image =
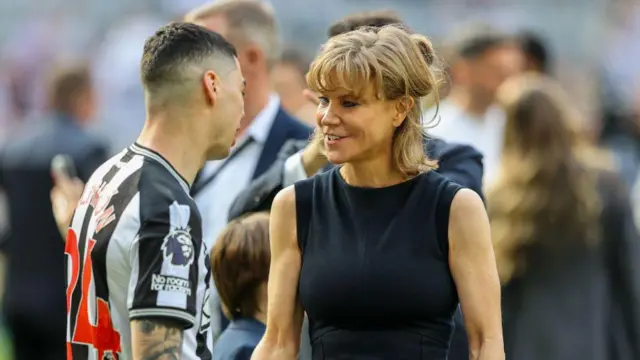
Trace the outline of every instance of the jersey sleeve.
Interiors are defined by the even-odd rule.
[[[200,231],[190,231],[191,208],[175,202],[169,207],[169,211],[143,220],[139,232],[130,249],[131,274],[127,299],[130,320],[147,317],[167,317],[183,322],[186,329],[194,326],[196,311],[196,295],[198,284],[198,264],[200,260],[198,255],[200,240],[193,237],[202,235]]]

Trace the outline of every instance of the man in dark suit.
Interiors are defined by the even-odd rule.
[[[195,23],[217,32],[230,41],[237,49],[239,62],[246,81],[245,98],[245,115],[242,120],[236,145],[227,159],[206,164],[194,183],[192,191],[203,217],[205,240],[210,246],[227,222],[228,206],[238,193],[248,185],[252,179],[259,177],[272,165],[285,142],[290,139],[309,139],[311,128],[294,119],[282,109],[278,96],[272,93],[270,70],[280,57],[278,28],[273,10],[267,3],[257,0],[221,0],[208,3],[195,9],[185,16],[186,21]]]
[[[274,11],[267,3],[259,0],[220,0],[205,4],[186,15],[185,20],[205,27],[220,34],[236,47],[241,70],[246,80],[245,99],[245,115],[242,120],[236,144],[227,159],[208,162],[198,175],[192,188],[192,194],[203,217],[203,238],[209,248],[213,246],[217,237],[226,225],[229,206],[238,194],[246,188],[252,180],[260,176],[276,161],[279,151],[288,139],[308,139],[312,129],[290,116],[282,109],[279,97],[272,93],[270,71],[281,55],[279,47],[280,39]],[[212,312],[211,324],[214,335],[228,323],[218,310]],[[216,292],[212,291],[213,302],[217,300]]]
[[[0,153],[0,189],[7,194],[9,209],[9,232],[4,235],[0,250],[7,259],[6,289],[3,309],[8,328],[13,337],[16,360],[47,359],[66,359],[66,320],[64,244],[53,216],[50,195],[53,184],[50,168],[53,156],[64,153],[73,159],[79,177],[86,181],[92,173],[107,157],[107,145],[85,132],[84,127],[93,117],[95,107],[90,72],[86,66],[68,66],[53,75],[49,96],[51,107],[51,115],[24,132],[24,136],[18,135],[9,141]]]
[[[292,184],[296,181],[309,177],[329,166],[327,161],[315,144],[307,142],[297,142],[291,141],[281,150],[277,162],[262,176],[252,182],[248,189],[240,193],[230,208],[229,219],[233,219],[246,213],[258,211],[269,210],[276,194],[284,187]],[[483,170],[482,155],[473,147],[465,145],[451,144],[439,139],[425,139],[425,150],[431,158],[439,159],[439,167],[437,171],[452,180],[475,191],[482,196],[482,184]],[[365,26],[382,26],[392,24],[404,25],[397,13],[385,11],[360,13],[348,16],[334,23],[328,30],[328,36],[332,37]],[[469,358],[468,351],[468,346],[460,312],[458,311],[455,318],[456,328],[451,344],[449,359],[454,360],[465,360]],[[302,340],[300,360],[310,359],[310,352],[306,328]],[[309,93],[310,100],[315,102],[314,95]]]

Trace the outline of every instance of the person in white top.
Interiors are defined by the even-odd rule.
[[[429,135],[451,142],[472,145],[482,153],[484,158],[484,184],[491,180],[498,164],[503,136],[504,115],[501,109],[494,104],[497,88],[508,78],[522,71],[524,59],[521,49],[515,39],[495,29],[484,25],[464,28],[454,34],[445,47],[450,51],[449,66],[450,86],[448,98],[441,102],[436,114],[435,106],[425,112],[424,119]]]

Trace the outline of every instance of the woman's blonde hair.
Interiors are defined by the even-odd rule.
[[[346,91],[360,97],[373,85],[377,99],[396,100],[409,97],[414,99],[414,105],[403,122],[395,131],[393,145],[393,157],[398,170],[409,177],[437,167],[437,162],[428,158],[424,150],[425,135],[422,120],[421,99],[426,96],[436,94],[439,86],[436,74],[432,67],[436,57],[430,40],[423,36],[410,33],[400,25],[388,25],[381,27],[365,27],[330,38],[323,46],[321,51],[311,65],[306,79],[311,90],[324,94],[339,91]],[[317,129],[315,141],[322,143],[322,134]]]
[[[600,204],[596,188],[598,168],[590,164],[591,160],[585,158],[587,143],[582,139],[575,113],[566,100],[562,91],[553,81],[538,75],[525,75],[508,81],[498,94],[506,110],[505,140],[498,177],[487,193],[488,211],[491,221],[495,253],[501,281],[505,283],[526,270],[527,260],[534,249],[559,250],[576,243],[587,246],[599,240],[599,226]]]

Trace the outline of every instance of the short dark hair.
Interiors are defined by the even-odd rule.
[[[73,64],[67,64],[63,66],[56,66],[53,70],[50,75],[48,91],[48,96],[49,104],[52,110],[65,114],[71,114],[74,110],[78,98],[82,95],[92,90],[92,79],[90,66],[86,63],[80,62]]]
[[[381,10],[377,11],[361,12],[349,15],[333,23],[328,30],[328,34],[329,38],[355,30],[361,27],[382,27],[388,25],[399,25],[408,30],[408,28],[399,15],[395,11],[389,10]]]
[[[535,61],[542,72],[548,74],[550,70],[550,52],[545,40],[539,35],[530,31],[521,31],[517,37],[522,50],[525,56]]]
[[[477,24],[459,29],[448,41],[448,47],[451,52],[453,57],[467,59],[471,59],[479,57],[483,55],[489,50],[509,44],[516,44],[514,37],[489,25],[483,24]]]
[[[258,310],[266,311],[266,309],[259,309],[258,287],[268,280],[271,257],[269,237],[269,214],[265,212],[251,214],[232,220],[218,237],[212,250],[210,259],[213,277],[219,294],[225,316],[231,319],[246,318],[253,317]]]
[[[157,30],[153,36],[149,37],[145,43],[140,68],[142,82],[146,89],[151,89],[159,87],[166,83],[182,80],[181,75],[181,67],[186,64],[201,63],[214,56],[222,56],[232,59],[237,56],[235,48],[219,34],[193,23],[173,22]]]

